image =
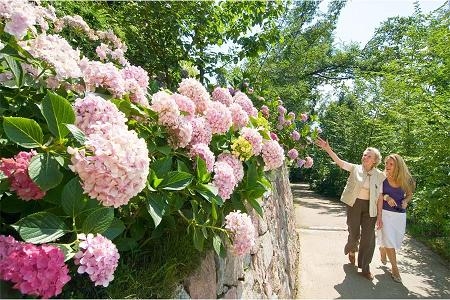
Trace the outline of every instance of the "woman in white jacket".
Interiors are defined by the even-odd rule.
[[[381,189],[382,182],[385,178],[384,174],[376,168],[381,161],[381,155],[378,149],[370,147],[364,151],[361,160],[361,164],[353,164],[339,158],[327,142],[320,138],[317,138],[316,145],[325,150],[328,154],[339,167],[350,172],[347,183],[341,196],[341,201],[345,203],[347,207],[347,215],[348,239],[344,249],[344,254],[347,255],[351,264],[355,265],[355,253],[358,252],[358,266],[362,271],[358,273],[371,281],[374,277],[370,271],[370,264],[373,257],[375,246],[375,226],[377,219],[377,202]]]

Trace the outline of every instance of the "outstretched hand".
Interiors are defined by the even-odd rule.
[[[316,141],[315,142],[316,145],[321,148],[325,150],[328,148],[330,148],[328,141],[323,140],[322,138],[318,137]]]

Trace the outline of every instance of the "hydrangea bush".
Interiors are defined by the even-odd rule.
[[[266,118],[273,127],[270,133],[271,139],[278,142],[283,148],[286,154],[287,164],[293,168],[312,168],[314,161],[308,152],[311,147],[307,147],[317,138],[321,131],[317,116],[302,112],[297,113],[287,110],[284,106],[282,100],[278,98],[271,101],[266,101],[261,97],[257,97],[259,102],[267,103],[260,107],[261,114]]]
[[[183,79],[176,91],[162,90],[152,94],[148,88],[150,79],[146,71],[129,63],[125,58],[126,46],[111,32],[93,30],[78,16],[57,17],[53,9],[24,1],[0,0],[0,198],[1,229],[0,234],[0,278],[24,294],[47,298],[59,295],[66,283],[77,275],[68,273],[70,268],[89,277],[93,284],[106,287],[113,279],[122,252],[144,247],[155,232],[163,233],[162,227],[183,223],[199,252],[209,243],[219,255],[223,255],[228,244],[235,255],[247,254],[254,243],[255,230],[247,211],[252,208],[262,215],[261,196],[272,187],[265,174],[283,165],[286,153],[293,161],[299,155],[279,143],[267,117],[265,106],[260,112],[244,92],[218,87],[210,92],[194,78]],[[96,45],[97,60],[90,60],[58,34],[63,28],[81,31]]]

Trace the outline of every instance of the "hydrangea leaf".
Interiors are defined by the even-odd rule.
[[[33,157],[30,162],[28,169],[29,175],[33,182],[37,184],[43,191],[46,191],[57,186],[61,183],[63,176],[59,169],[60,168],[59,164],[55,158],[48,153],[41,154],[41,153]]]
[[[66,225],[60,218],[53,214],[45,211],[41,211],[27,216],[15,223],[15,225],[12,225],[19,233],[22,239],[26,242],[37,244],[50,242],[54,241],[65,234],[69,231]]]
[[[5,133],[10,140],[15,143],[25,148],[41,148],[43,141],[43,134],[42,130],[37,122],[31,119],[19,117],[4,117],[3,126]]]
[[[53,93],[49,92],[44,98],[42,102],[42,113],[46,120],[49,128],[50,132],[59,139],[65,137],[69,132],[69,131],[65,124],[73,124],[75,121],[75,114],[70,102],[63,97]]]

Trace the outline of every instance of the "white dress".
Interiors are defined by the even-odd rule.
[[[385,201],[383,202],[382,219],[383,225],[381,229],[377,231],[377,243],[382,247],[400,249],[404,238],[406,226],[406,210],[400,208],[405,195],[404,191],[400,188],[391,187],[387,179],[383,182],[382,193],[388,195],[396,201],[398,207],[392,208]]]

